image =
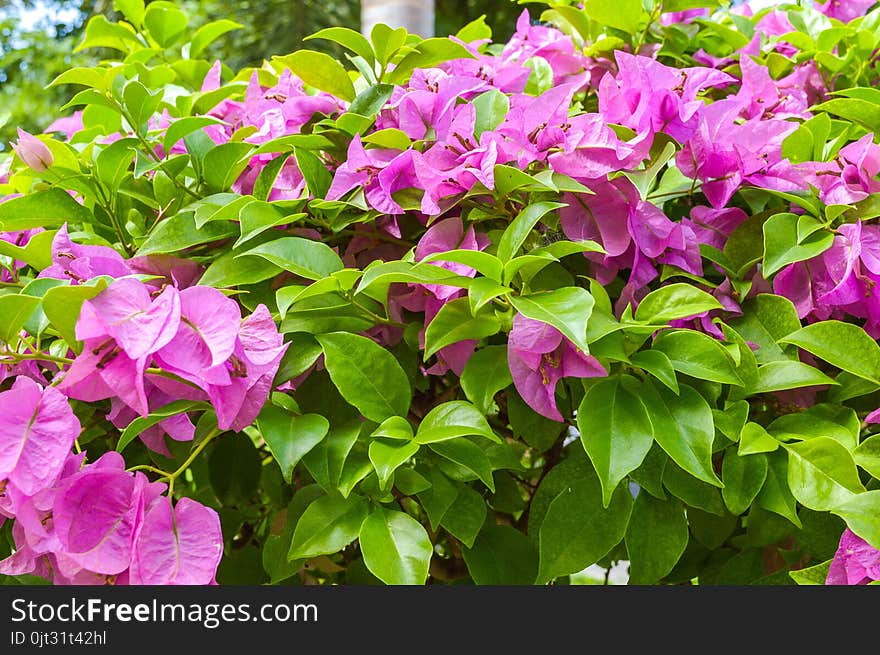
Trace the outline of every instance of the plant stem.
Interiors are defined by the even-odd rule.
[[[175,479],[189,468],[192,463],[202,451],[211,441],[222,433],[219,428],[213,428],[208,434],[202,442],[191,452],[189,456],[177,470],[167,476],[169,484],[169,497],[173,496],[173,488]]]

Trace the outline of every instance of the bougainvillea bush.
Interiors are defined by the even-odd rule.
[[[42,135],[20,134],[1,170],[0,238],[0,569],[6,582],[73,584],[424,584],[567,584],[588,566],[627,562],[631,584],[868,583],[880,577],[880,294],[880,170],[879,11],[871,0],[790,5],[758,13],[699,0],[598,0],[527,7],[510,42],[494,44],[484,19],[467,25],[454,37],[425,39],[380,25],[367,38],[344,26],[323,30],[308,45],[335,42],[349,52],[343,61],[307,48],[240,72],[200,57],[210,43],[238,26],[226,20],[193,30],[172,2],[116,1],[125,21],[90,20],[83,44],[118,58],[60,75],[72,98]]]

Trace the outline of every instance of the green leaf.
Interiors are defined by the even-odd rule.
[[[485,522],[487,511],[486,503],[481,494],[472,489],[468,485],[461,484],[456,499],[445,514],[440,523],[445,529],[468,548],[472,547],[477,536]]]
[[[672,320],[686,318],[715,309],[722,309],[720,302],[709,294],[689,284],[679,283],[665,286],[650,293],[641,300],[635,313],[635,320],[655,325],[665,324]]]
[[[287,56],[272,58],[288,68],[308,85],[347,101],[354,101],[356,94],[354,87],[346,69],[334,58],[324,53],[310,50],[300,50]]]
[[[800,528],[801,523],[796,511],[796,501],[790,490],[787,479],[788,463],[788,458],[784,450],[768,454],[768,465],[767,477],[761,491],[756,499],[756,503],[763,508],[773,512],[787,519]]]
[[[148,416],[135,418],[122,432],[116,447],[116,452],[122,452],[125,447],[138,436],[147,429],[170,417],[194,410],[211,408],[209,404],[202,401],[176,400],[150,412]]]
[[[820,564],[810,567],[789,572],[790,577],[799,585],[825,585],[832,559]]]
[[[695,477],[709,484],[719,487],[723,486],[714,471],[712,463],[712,450],[715,434],[713,415],[707,402],[694,388],[682,384],[679,395],[646,381],[642,386],[639,398],[648,412],[653,428],[654,438],[667,454],[683,469]]]
[[[760,454],[741,456],[732,447],[725,451],[722,469],[722,477],[724,484],[722,495],[725,504],[732,514],[739,515],[744,513],[752,503],[762,488],[767,476],[768,464],[766,455]]]
[[[511,288],[497,283],[487,277],[477,277],[473,279],[468,288],[468,300],[472,315],[474,315],[483,307],[492,300],[500,296],[506,296],[512,292]]]
[[[638,28],[642,14],[642,3],[638,0],[586,0],[583,4],[583,10],[589,18],[601,24],[621,30],[630,34],[634,34]]]
[[[174,121],[167,129],[163,138],[163,148],[168,151],[183,138],[188,135],[207,126],[211,125],[222,124],[222,120],[209,116],[194,116],[190,117],[185,117]]]
[[[418,428],[415,439],[419,444],[426,444],[449,440],[464,436],[481,436],[497,443],[501,442],[499,438],[492,430],[482,413],[469,403],[464,401],[449,401],[434,407],[422,420]]]
[[[476,250],[457,249],[449,251],[434,253],[421,260],[422,263],[429,263],[439,261],[460,263],[470,267],[497,282],[501,281],[503,266],[501,261],[495,256],[485,252]]]
[[[864,493],[860,493],[851,497],[839,505],[830,509],[833,513],[838,515],[845,520],[848,526],[853,532],[866,541],[875,549],[880,549],[880,524],[877,519],[880,515],[880,490],[873,490]]]
[[[635,500],[625,537],[627,552],[630,562],[630,572],[629,585],[654,584],[670,573],[684,552],[689,539],[688,526],[684,508],[677,499],[658,500],[648,493],[640,492]]]
[[[332,183],[332,176],[325,165],[317,155],[311,151],[300,148],[294,148],[295,156],[297,164],[305,179],[308,189],[315,198],[323,198],[327,193]]]
[[[317,483],[329,493],[338,489],[343,469],[351,451],[358,438],[361,426],[361,422],[349,422],[336,427],[332,426],[327,436],[302,457],[302,462]],[[367,467],[371,466],[367,460]]]
[[[143,21],[144,16],[145,4],[144,0],[114,0],[113,5],[114,9],[121,12],[127,20],[137,27],[139,27]]]
[[[75,326],[79,316],[83,302],[96,296],[107,286],[107,279],[100,278],[91,283],[74,286],[61,286],[50,289],[44,294],[42,301],[42,309],[51,324],[68,345],[77,353],[80,349],[75,334]]]
[[[343,269],[344,266],[339,256],[327,245],[319,241],[298,237],[282,237],[265,243],[241,253],[236,257],[253,256],[260,257],[283,269],[310,280],[319,280]]]
[[[152,2],[146,8],[143,21],[145,26],[160,45],[164,48],[171,46],[183,34],[188,22],[186,15],[171,2]]]
[[[790,264],[812,258],[827,250],[832,244],[834,236],[832,232],[823,230],[812,234],[802,241],[798,240],[797,226],[798,216],[790,213],[782,213],[771,217],[763,225],[764,239],[764,257],[763,274],[767,278],[786,266]]]
[[[0,228],[4,231],[16,231],[27,230],[39,227],[47,228],[59,226],[66,222],[71,223],[90,223],[94,220],[90,211],[80,204],[66,192],[58,188],[52,188],[45,191],[39,191],[6,200],[0,204]]]
[[[316,39],[322,39],[331,41],[339,44],[362,57],[372,66],[375,60],[373,49],[368,40],[361,33],[346,27],[331,27],[320,30],[316,33],[308,36],[303,39],[305,41]]]
[[[367,568],[378,578],[389,585],[421,585],[426,582],[433,549],[429,536],[422,525],[408,514],[378,507],[364,520],[359,533],[360,545]]]
[[[768,363],[759,367],[757,373],[757,380],[754,386],[747,391],[753,394],[787,390],[819,385],[837,385],[836,381],[815,368],[801,362],[793,361],[777,361]]]
[[[718,488],[696,478],[671,461],[667,461],[662,473],[662,482],[665,488],[673,495],[682,500],[691,507],[700,509],[718,516],[723,516],[726,511]]]
[[[539,570],[536,583],[544,584],[558,577],[575,573],[598,561],[623,539],[629,522],[633,503],[628,488],[619,487],[606,507],[603,503],[602,488],[596,476],[587,477],[574,480],[553,498],[540,524],[539,541]]]
[[[476,317],[471,314],[468,298],[461,298],[445,303],[433,318],[425,331],[425,344],[424,359],[426,360],[443,348],[450,345],[466,340],[479,340],[497,333],[501,328],[501,322],[490,312]]]
[[[243,25],[234,21],[227,19],[220,19],[206,24],[197,29],[190,41],[189,57],[196,58],[212,43],[222,36],[232,31],[243,28]]]
[[[679,387],[675,372],[669,359],[665,354],[657,350],[646,350],[635,353],[630,357],[630,361],[633,365],[642,369],[650,373],[668,388],[678,395]]]
[[[19,340],[19,334],[24,324],[40,304],[40,298],[26,295],[8,294],[0,296],[0,341],[9,346],[12,351],[17,347]]]
[[[413,432],[411,424],[405,418],[398,416],[393,416],[382,422],[371,434],[372,437],[384,437],[390,439],[409,441],[413,439]]]
[[[738,454],[742,456],[747,455],[752,455],[760,453],[772,452],[778,449],[780,445],[779,441],[774,438],[759,424],[752,422],[747,422],[742,428],[739,441]]]
[[[858,444],[861,427],[860,420],[852,408],[821,403],[801,412],[781,415],[767,426],[767,431],[780,441],[803,440],[821,436],[829,437],[838,441],[848,450],[852,452]]]
[[[471,101],[474,106],[476,117],[474,135],[478,140],[483,132],[491,131],[498,127],[508,114],[509,108],[509,98],[503,93],[496,89],[492,89],[481,94]]]
[[[162,98],[161,92],[151,93],[143,84],[136,80],[131,80],[125,86],[123,92],[123,103],[134,122],[133,127],[142,135],[146,134],[150,117],[154,114]]]
[[[384,488],[387,482],[397,468],[408,461],[419,449],[419,444],[411,441],[407,442],[396,440],[387,440],[379,438],[372,441],[369,446],[369,458],[375,468],[379,481],[380,487]]]
[[[853,454],[856,463],[875,478],[880,480],[880,435],[874,435],[863,441],[855,450]]]
[[[430,443],[429,448],[442,457],[466,469],[483,482],[491,491],[495,490],[491,463],[485,452],[472,442],[465,438],[458,438],[440,442]]]
[[[618,376],[598,381],[590,386],[578,409],[577,424],[584,447],[598,473],[601,484],[603,506],[608,507],[614,491],[622,479],[641,464],[653,442],[654,434],[648,413],[640,397],[628,389],[623,379]]]
[[[797,346],[841,369],[875,383],[880,384],[880,346],[861,328],[855,325],[834,320],[813,323],[779,340]]]
[[[119,187],[121,182],[127,174],[135,156],[135,146],[137,139],[121,139],[104,148],[98,155],[95,162],[98,178],[109,188],[115,192]]]
[[[362,524],[367,516],[368,508],[366,501],[361,496],[352,496],[347,499],[335,494],[319,498],[311,503],[298,521],[294,532],[288,559],[306,559],[320,555],[337,553],[358,537]]]
[[[531,541],[519,531],[511,527],[502,525],[490,525],[480,532],[470,549],[463,549],[462,553],[472,580],[479,585],[530,585],[534,583],[538,569],[538,555]]]
[[[377,23],[372,29],[370,36],[372,47],[378,61],[384,69],[386,65],[405,43],[408,34],[406,29],[402,27],[393,29],[382,23]]]
[[[269,404],[264,407],[257,420],[257,425],[273,456],[280,466],[285,481],[290,485],[294,468],[303,456],[314,448],[328,433],[329,423],[325,417],[315,414],[308,414],[297,416],[282,408]]]
[[[189,247],[236,236],[239,230],[238,225],[224,221],[210,222],[200,228],[196,228],[194,214],[190,212],[183,212],[161,221],[138,250],[138,255],[177,253]]]
[[[485,347],[476,351],[465,364],[460,380],[461,387],[467,397],[477,408],[483,414],[490,414],[494,405],[494,397],[496,393],[504,389],[512,383],[512,377],[509,370],[507,360],[507,347],[502,345]]]
[[[109,48],[128,53],[133,47],[142,47],[134,30],[131,26],[124,23],[112,23],[103,15],[99,14],[89,19],[83,39],[74,50],[75,53],[88,48]]]
[[[424,39],[414,46],[414,51],[407,54],[383,80],[390,84],[401,85],[405,83],[414,69],[419,68],[431,68],[441,63],[455,59],[471,59],[475,56],[464,46],[450,39],[442,37]],[[373,38],[374,46],[377,42]]]
[[[551,291],[541,292],[525,296],[511,296],[510,301],[516,310],[527,317],[555,327],[578,348],[585,353],[589,352],[586,337],[587,326],[594,304],[594,298],[582,287],[564,287]]]
[[[32,235],[23,247],[0,239],[0,255],[24,262],[39,271],[49,267],[53,263],[51,250],[54,237],[57,231],[51,230],[46,230]]]
[[[567,206],[565,203],[551,202],[538,202],[529,205],[518,214],[503,233],[498,244],[497,255],[500,260],[505,263],[512,259],[522,246],[528,236],[540,220],[551,211]]]
[[[837,441],[828,437],[817,437],[809,440],[785,446],[789,454],[788,481],[792,493],[799,502],[808,508],[819,511],[828,511],[842,505],[854,495],[866,491],[860,481],[853,457],[847,449]]]
[[[791,346],[783,347],[776,343],[802,327],[795,306],[786,297],[769,294],[760,294],[743,304],[743,317],[730,319],[729,325],[745,339],[759,346],[755,354],[757,361],[762,364],[779,360],[796,359],[796,354]]]
[[[433,530],[437,530],[443,518],[458,496],[459,488],[454,484],[436,467],[432,467],[424,472],[430,483],[430,487],[424,491],[418,493],[418,499],[428,517]]]
[[[334,384],[345,399],[359,410],[364,417],[379,423],[392,416],[406,416],[411,402],[411,390],[409,380],[398,362],[390,352],[366,337],[344,332],[334,332],[317,336],[324,350],[326,367]]]
[[[393,85],[380,84],[376,84],[359,93],[348,109],[348,113],[354,114],[372,119],[379,113],[393,93],[394,89]]]
[[[253,149],[251,144],[239,142],[229,142],[215,146],[206,152],[202,161],[203,175],[205,181],[215,193],[228,190],[247,165]]]
[[[741,386],[742,381],[736,372],[731,356],[718,341],[703,333],[691,330],[674,330],[664,332],[654,340],[653,348],[667,355],[675,369],[687,375],[700,379]]]
[[[828,113],[863,125],[875,133],[880,132],[880,106],[874,101],[856,98],[836,98],[811,107],[811,111],[824,111]]]

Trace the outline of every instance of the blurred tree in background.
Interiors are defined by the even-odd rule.
[[[117,20],[112,0],[0,0],[0,151],[6,150],[18,127],[31,132],[42,132],[57,116],[57,109],[72,95],[66,86],[45,88],[59,73],[75,66],[87,65],[101,56],[93,50],[76,52],[86,21],[93,15],[102,14]],[[258,65],[269,55],[291,52],[302,46],[302,38],[325,27],[339,25],[358,28],[360,21],[360,2],[356,0],[184,0],[178,3],[195,27],[212,20],[227,18],[242,24],[243,29],[232,32],[212,45],[208,53],[235,68]],[[454,33],[463,25],[483,14],[495,31],[495,41],[504,41],[514,32],[516,18],[523,8],[513,0],[435,0],[435,34],[440,35]],[[309,48],[323,48],[338,56],[330,42],[316,41],[309,44]]]

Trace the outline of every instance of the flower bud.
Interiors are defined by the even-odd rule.
[[[34,136],[23,130],[18,127],[18,132],[19,140],[11,146],[20,159],[29,167],[37,172],[43,172],[53,164],[53,156],[50,150],[44,143]]]

